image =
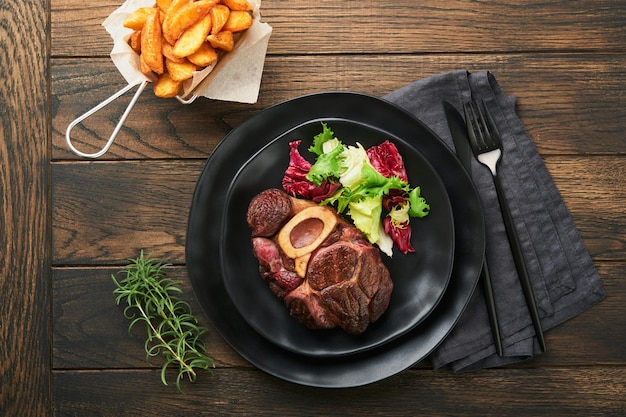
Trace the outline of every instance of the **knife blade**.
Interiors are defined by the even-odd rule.
[[[470,177],[472,176],[471,169],[471,161],[472,153],[467,132],[467,127],[463,118],[453,105],[447,101],[443,101],[443,105],[446,118],[450,131],[458,158]],[[484,259],[480,278],[483,284],[492,333],[497,353],[502,357],[503,351],[493,292],[488,267]]]
[[[456,152],[458,158],[465,169],[471,178],[471,161],[472,153],[467,134],[467,130],[465,122],[461,115],[452,104],[447,101],[443,101],[443,104],[449,129],[452,137]]]

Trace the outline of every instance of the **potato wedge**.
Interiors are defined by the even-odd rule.
[[[156,9],[153,7],[142,7],[137,9],[128,15],[123,22],[123,26],[135,30],[141,30],[146,22],[148,16],[155,13]]]
[[[175,44],[176,39],[170,39],[168,34],[169,32],[169,28],[174,17],[182,7],[189,4],[192,0],[171,0],[170,4],[165,13],[162,23],[163,33],[166,40],[171,44]]]
[[[155,8],[156,12],[148,16],[142,30],[141,43],[141,54],[144,58],[146,64],[157,74],[162,74],[164,71],[164,67],[162,49],[162,31],[159,17],[160,11]]]
[[[172,1],[173,0],[156,0],[156,4],[159,9],[164,13],[167,12],[168,9]]]
[[[146,63],[143,55],[141,55],[139,56],[140,64],[140,69],[141,73],[147,76],[153,76],[154,74],[152,70]]]
[[[181,63],[184,62],[185,58],[177,57],[174,53],[174,46],[170,44],[164,39],[163,40],[162,51],[165,58],[175,62]]]
[[[211,34],[215,35],[220,32],[228,19],[230,13],[230,9],[226,6],[222,4],[219,4],[211,9],[210,14],[212,18],[212,25]]]
[[[202,18],[186,30],[179,38],[174,46],[173,53],[179,57],[185,57],[197,51],[206,39],[211,30],[212,22],[212,17],[208,14]]]
[[[179,92],[181,88],[183,81],[174,81],[168,73],[164,73],[159,76],[157,80],[154,84],[153,89],[155,96],[163,98],[168,98],[175,97]]]
[[[222,3],[229,7],[231,10],[248,11],[252,11],[252,7],[248,1],[246,0],[222,0]]]
[[[199,67],[206,67],[214,63],[218,59],[218,55],[216,51],[206,40],[200,47],[197,51],[187,57],[188,60],[193,63]]]
[[[193,76],[193,72],[197,69],[196,65],[192,63],[186,59],[181,63],[176,62],[172,61],[166,59],[165,63],[166,63],[167,72],[170,76],[172,80],[177,81],[183,81],[188,79]]]
[[[173,16],[167,27],[164,21],[164,35],[168,42],[174,44],[186,29],[187,29],[209,13],[210,9],[214,7],[217,0],[200,0],[182,6]]]
[[[138,54],[142,53],[141,52],[141,30],[136,30],[130,35],[129,42],[128,40],[129,46]]]
[[[239,11],[235,10],[230,12],[228,19],[222,29],[224,31],[229,31],[234,33],[243,31],[247,29],[252,25],[253,21],[251,13],[247,11]]]
[[[234,40],[233,33],[228,31],[222,31],[215,35],[208,35],[207,40],[214,48],[229,52],[233,50],[234,44]]]

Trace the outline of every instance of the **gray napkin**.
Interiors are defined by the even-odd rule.
[[[420,80],[391,93],[383,98],[406,109],[437,133],[450,148],[454,148],[442,105],[442,100],[447,100],[460,110],[463,103],[471,99],[484,99],[493,115],[502,136],[504,151],[502,160],[498,168],[521,242],[527,267],[533,287],[544,331],[549,329],[581,313],[603,299],[605,294],[592,260],[557,189],[532,141],[515,112],[516,98],[503,93],[493,75],[488,72],[469,73],[465,70],[457,70]],[[515,363],[532,357],[541,352],[517,275],[507,238],[491,174],[488,169],[472,158],[472,175],[480,195],[486,219],[486,254],[492,280],[503,345],[504,357],[497,356],[491,332],[482,286],[478,286],[467,307],[456,326],[431,357],[435,370],[447,366],[456,371],[466,371]]]

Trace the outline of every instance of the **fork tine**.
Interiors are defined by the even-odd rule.
[[[476,119],[477,119],[476,113],[474,109],[474,103],[470,101],[470,102],[463,104],[466,122],[468,129],[468,135],[472,149],[475,153],[482,149],[484,145],[484,140],[482,137],[482,132],[477,128],[479,124]]]
[[[477,106],[479,113],[482,125],[486,134],[486,140],[490,141],[489,147],[501,147],[501,138],[499,132],[491,114],[484,100],[481,101],[482,106]]]

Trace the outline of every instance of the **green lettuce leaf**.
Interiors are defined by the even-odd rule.
[[[341,163],[342,159],[341,155],[345,147],[337,139],[337,145],[327,152],[322,152],[317,158],[315,162],[306,176],[307,179],[318,186],[327,178],[339,178],[342,168]]]
[[[380,226],[382,210],[382,197],[375,197],[373,198],[363,199],[359,201],[354,201],[349,203],[347,213],[351,218],[355,226],[365,234],[370,243],[376,243],[379,239]]]
[[[409,192],[409,196],[410,208],[408,213],[412,217],[424,217],[429,214],[430,209],[429,205],[424,198],[420,195],[421,191],[419,186],[413,189]]]
[[[317,155],[322,155],[324,152],[323,147],[324,143],[331,140],[335,138],[334,133],[326,124],[322,122],[322,132],[315,136],[314,135],[313,146],[309,147],[309,151]]]

